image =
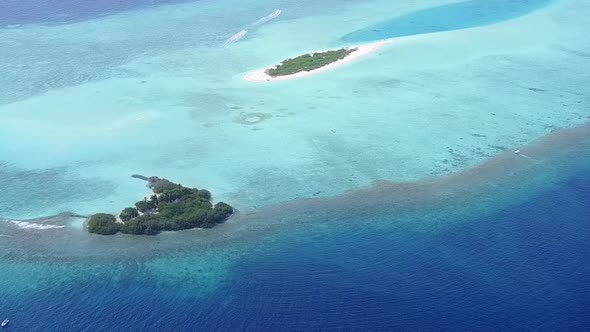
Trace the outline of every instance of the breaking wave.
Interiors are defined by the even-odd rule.
[[[60,225],[42,224],[25,221],[17,220],[7,220],[7,221],[12,223],[18,227],[22,229],[35,229],[39,230],[64,228],[65,226],[64,225]]]

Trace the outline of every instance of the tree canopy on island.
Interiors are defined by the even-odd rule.
[[[294,58],[287,59],[275,67],[267,69],[265,73],[273,77],[289,75],[304,71],[309,71],[317,69],[342,59],[358,49],[356,48],[343,48],[341,49],[302,55]]]
[[[103,213],[99,213],[92,216],[88,224],[88,232],[104,235],[109,235],[116,234],[119,230],[119,225],[116,221],[115,216],[108,214]]]
[[[123,210],[119,216],[122,221],[128,221],[139,216],[139,213],[137,209],[130,207],[128,207]]]
[[[117,233],[155,235],[162,231],[174,231],[195,228],[210,228],[224,221],[234,212],[232,207],[226,203],[220,202],[214,205],[211,202],[211,193],[205,189],[188,188],[165,179],[150,180],[150,186],[155,194],[149,198],[135,203],[135,207],[129,207],[124,209],[119,216],[123,223],[117,223],[115,216],[108,214],[101,213],[93,215],[88,222],[88,228],[89,232],[98,234],[109,235]]]

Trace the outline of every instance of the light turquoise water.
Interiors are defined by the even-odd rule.
[[[27,26],[2,30],[0,58],[3,70],[0,113],[3,168],[2,187],[17,189],[1,192],[0,215],[12,218],[34,217],[66,210],[87,213],[103,210],[114,211],[146,194],[143,184],[128,177],[132,173],[155,174],[212,190],[218,199],[231,201],[242,209],[300,197],[328,196],[369,184],[375,180],[415,180],[472,166],[508,147],[519,146],[558,127],[577,125],[587,120],[587,76],[578,70],[587,63],[583,10],[584,2],[564,1],[518,19],[491,26],[402,39],[354,65],[303,80],[272,84],[256,84],[242,81],[243,74],[291,55],[338,45],[342,33],[385,20],[387,16],[429,6],[433,2],[418,2],[412,5],[373,1],[369,4],[341,4],[331,9],[319,7],[314,15],[298,16],[300,5],[283,6],[283,17],[252,29],[249,24],[275,10],[277,3],[261,3],[245,11],[229,8],[229,3],[195,3],[160,7],[61,26]],[[225,47],[222,41],[243,28],[251,28],[244,39]],[[262,122],[244,125],[244,119],[251,119],[263,112]],[[196,18],[219,17],[215,26]],[[50,187],[52,195],[40,194]]]
[[[181,287],[174,296],[206,297],[231,283],[235,266],[297,242],[302,233],[317,239],[336,237],[340,229],[354,228],[353,236],[343,247],[400,229],[409,234],[439,234],[457,224],[488,215],[531,198],[538,192],[554,187],[576,171],[576,163],[587,163],[587,131],[580,131],[582,139],[567,141],[568,134],[532,150],[522,149],[534,159],[513,155],[513,150],[559,128],[578,126],[589,119],[590,44],[587,29],[588,1],[564,0],[515,19],[483,27],[400,38],[367,58],[336,70],[300,80],[269,84],[250,83],[241,79],[245,73],[305,52],[345,45],[342,36],[418,10],[453,3],[436,1],[395,2],[374,0],[365,2],[255,1],[245,6],[237,1],[205,1],[157,7],[63,25],[28,25],[0,29],[0,199],[0,218],[26,219],[68,211],[84,214],[100,211],[116,211],[148,193],[143,182],[130,178],[131,174],[157,175],[213,191],[215,199],[228,201],[240,209],[242,216],[210,231],[166,233],[154,238],[98,237],[87,235],[79,219],[59,218],[37,222],[65,228],[19,229],[27,224],[3,223],[0,234],[3,295],[15,300],[23,296],[32,299],[50,289],[103,282],[142,293],[156,285],[170,294],[170,288]],[[430,183],[429,179],[467,170],[505,151],[492,165]],[[407,187],[386,185],[344,195],[379,180],[408,181]],[[283,16],[260,26],[252,23],[280,8]],[[249,29],[244,39],[226,46],[223,42],[242,29]],[[364,233],[346,223],[351,221],[369,231]]]

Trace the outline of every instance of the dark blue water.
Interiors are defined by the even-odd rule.
[[[522,16],[551,4],[555,0],[474,0],[429,8],[409,13],[375,25],[352,32],[344,36],[342,40],[353,42],[366,42],[404,36],[469,28],[492,24]]]
[[[590,169],[573,175],[568,181],[521,204],[475,220],[440,220],[450,226],[426,232],[410,227],[382,226],[380,231],[364,226],[332,227],[329,235],[318,231],[300,232],[285,236],[283,245],[276,249],[256,253],[232,271],[232,279],[210,296],[200,299],[184,294],[181,282],[174,288],[160,286],[148,278],[130,278],[114,283],[97,280],[82,280],[31,296],[3,298],[1,313],[14,319],[13,331],[88,330],[112,331],[123,330],[193,331],[198,330],[234,331],[244,329],[270,331],[293,330],[433,330],[484,331],[513,330],[521,331],[582,330],[590,328],[590,211]],[[378,220],[388,216],[373,216]]]
[[[68,23],[117,13],[123,11],[173,3],[188,2],[192,0],[106,0],[99,1],[86,0],[2,0],[0,3],[0,27],[8,25],[39,23],[49,24]]]

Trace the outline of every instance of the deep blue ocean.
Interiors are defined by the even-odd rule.
[[[96,263],[100,270],[113,268],[118,278],[102,278],[111,271],[98,271],[94,277],[86,274],[36,290],[0,293],[0,320],[8,316],[12,322],[5,331],[322,331],[412,331],[441,330],[464,331],[590,331],[590,164],[586,164],[555,185],[538,192],[515,205],[496,209],[490,214],[462,219],[459,214],[440,216],[438,223],[446,226],[433,229],[398,225],[398,216],[377,212],[357,220],[358,215],[333,215],[334,220],[318,220],[319,224],[332,225],[323,230],[315,227],[280,230],[276,241],[244,256],[229,270],[227,278],[209,294],[196,294],[180,280],[173,284],[161,282],[141,270],[142,259],[116,261],[111,265],[71,257],[51,258],[50,265],[79,264],[81,270]],[[473,27],[516,17],[548,4],[549,0],[534,1],[515,0],[488,7],[488,2],[476,0],[413,13],[346,35],[345,40],[364,41],[421,33]],[[177,1],[52,1],[0,1],[0,26],[35,23],[54,24],[81,20],[127,10]],[[448,20],[454,15],[465,18],[465,12],[473,13],[472,21]],[[490,196],[484,202],[493,205],[497,197]],[[7,257],[18,263],[22,259],[9,253]],[[418,216],[412,221],[418,224],[427,222]],[[381,227],[367,226],[367,218]],[[41,252],[33,259],[43,261]],[[446,16],[443,24],[435,18]]]
[[[9,0],[0,2],[0,26],[38,23],[51,24],[69,23],[117,13],[122,11],[145,8],[162,4],[186,2],[182,0],[130,0],[122,1],[116,0],[100,1],[78,0],[24,0],[14,1]]]
[[[84,280],[25,297],[3,298],[2,313],[16,321],[10,328],[15,331],[83,330],[94,331],[141,330],[178,331],[201,330],[224,331],[245,330],[262,331],[299,330],[375,330],[536,331],[580,331],[590,329],[590,264],[590,167],[571,177],[568,181],[525,202],[477,220],[441,220],[454,226],[435,232],[415,232],[393,227],[386,231],[347,227],[327,236],[314,232],[286,235],[279,249],[258,253],[240,263],[232,272],[232,280],[206,298],[183,296],[182,287],[159,286],[152,280],[122,279],[118,283]],[[392,223],[386,215],[372,216]]]

